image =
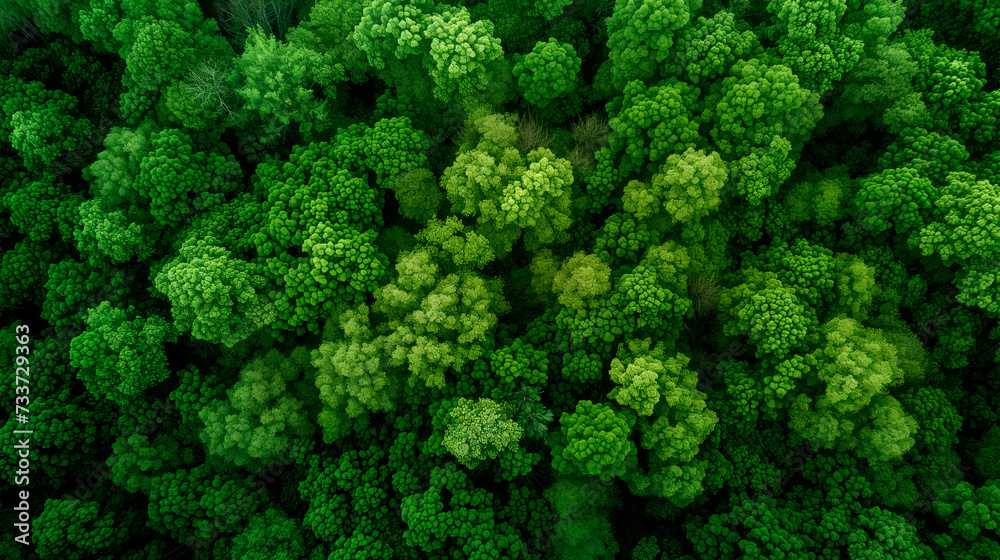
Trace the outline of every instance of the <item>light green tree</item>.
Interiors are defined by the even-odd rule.
[[[985,180],[977,180],[970,174],[962,172],[948,174],[948,185],[942,189],[941,197],[934,204],[940,216],[911,237],[911,243],[918,246],[925,257],[936,253],[946,265],[958,264],[958,270],[955,283],[960,291],[957,297],[958,301],[966,305],[979,307],[990,313],[1000,313],[1000,295],[996,264],[996,257],[1000,252],[1000,186]]]
[[[670,155],[648,185],[639,181],[631,181],[626,185],[622,198],[623,208],[640,219],[650,218],[660,213],[667,214],[673,222],[691,222],[706,216],[720,205],[719,193],[728,178],[727,166],[717,152],[707,153],[689,148],[682,153]]]
[[[497,313],[506,312],[509,308],[503,298],[499,281],[485,279],[476,272],[462,270],[444,275],[431,250],[424,248],[401,255],[396,265],[397,277],[389,284],[376,290],[373,311],[386,318],[381,327],[390,364],[396,366],[406,365],[411,374],[408,380],[411,386],[420,380],[428,386],[442,388],[445,384],[445,371],[456,371],[465,364],[483,355],[489,338],[497,324]]]
[[[478,143],[459,153],[453,164],[442,173],[441,182],[451,203],[453,212],[476,217],[476,231],[489,239],[495,254],[499,257],[508,254],[523,233],[526,247],[530,250],[568,239],[566,231],[572,223],[571,206],[571,186],[574,180],[571,162],[557,156],[547,148],[535,148],[523,156],[514,146],[517,140],[516,118],[511,115],[499,115],[477,111],[469,117],[467,124],[478,137]]]
[[[287,358],[274,349],[253,360],[241,371],[239,380],[226,391],[227,399],[216,400],[203,407],[198,414],[206,427],[199,434],[209,452],[223,457],[242,467],[258,467],[284,454],[292,444],[295,437],[309,437],[315,432],[315,426],[310,419],[315,393],[315,370],[311,364],[309,352],[303,347],[298,347]]]
[[[552,289],[557,295],[560,304],[576,309],[584,309],[594,304],[596,299],[611,290],[611,268],[594,254],[586,254],[579,251],[562,263],[561,267],[555,273],[552,279]]]
[[[312,87],[313,82],[324,85],[347,79],[342,65],[325,66],[323,56],[302,46],[282,43],[257,27],[249,33],[244,51],[236,63],[236,70],[230,77],[233,87],[244,103],[244,108],[255,112],[265,123],[275,118],[277,126],[286,127],[293,123],[298,123],[300,132],[306,133],[324,126],[327,118],[326,100],[320,100],[315,97]],[[335,90],[327,88],[327,93]]]
[[[488,19],[471,22],[471,16],[464,6],[456,11],[445,10],[430,16],[423,33],[430,41],[430,50],[423,62],[435,84],[433,97],[444,102],[452,102],[481,94],[490,83],[492,73],[488,64],[502,58],[504,53],[499,39],[493,37],[494,24]]]
[[[639,464],[637,455],[630,459],[624,478],[632,492],[641,496],[656,496],[669,499],[681,508],[702,492],[701,480],[706,476],[704,462],[694,460],[701,444],[713,430],[718,420],[716,413],[707,407],[705,394],[697,389],[698,374],[687,368],[690,359],[682,354],[669,355],[662,343],[653,346],[652,339],[634,339],[619,347],[618,356],[612,363],[611,376],[619,385],[609,395],[620,403],[630,407],[640,414],[635,428],[641,436],[640,446],[649,452],[648,464]]]
[[[789,424],[798,433],[818,446],[844,451],[851,450],[872,462],[886,461],[899,457],[913,446],[917,422],[903,411],[898,401],[886,393],[891,387],[900,385],[904,380],[904,371],[900,366],[896,347],[877,329],[868,328],[848,317],[836,317],[820,327],[823,344],[814,354],[816,365],[806,377],[806,386],[820,388],[799,393],[792,404]]]
[[[182,246],[179,256],[165,265],[154,279],[155,288],[171,300],[175,327],[182,331],[190,331],[195,338],[232,347],[269,323],[275,316],[274,306],[264,298],[262,291],[266,281],[254,272],[254,267],[248,262],[232,258],[229,252],[213,236],[202,239],[191,238]]]
[[[394,408],[394,401],[403,389],[403,375],[399,368],[389,366],[388,357],[384,351],[384,339],[378,338],[371,327],[368,306],[361,304],[345,311],[329,323],[324,331],[324,340],[319,347],[311,352],[311,364],[317,368],[316,383],[323,408],[318,421],[324,432],[324,440],[329,443],[346,433],[350,426],[348,421],[373,412],[386,411]]]
[[[472,468],[480,466],[486,461],[497,458],[502,454],[512,452],[517,446],[524,432],[523,428],[511,418],[511,407],[486,398],[477,401],[461,398],[450,412],[451,421],[444,435],[443,446],[463,464]]]

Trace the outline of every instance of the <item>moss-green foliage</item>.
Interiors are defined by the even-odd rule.
[[[286,358],[274,349],[262,357],[256,358],[241,371],[239,380],[226,393],[228,398],[215,401],[202,408],[198,414],[206,428],[199,434],[208,451],[243,467],[259,466],[283,456],[296,438],[309,438],[316,429],[310,418],[315,397],[315,370],[309,360],[308,350],[300,346]]]
[[[463,148],[452,165],[445,170],[440,181],[447,193],[453,213],[476,218],[476,231],[487,238],[497,255],[507,255],[523,233],[525,245],[532,250],[568,239],[566,231],[572,223],[570,186],[574,179],[569,161],[556,156],[549,148],[540,147],[523,154],[514,147],[518,137],[513,115],[484,114],[480,111],[470,116],[466,125],[474,130],[481,140],[473,147]]]
[[[568,475],[581,475],[596,476],[604,480],[624,474],[626,457],[636,453],[636,446],[628,439],[636,417],[626,412],[618,412],[609,406],[588,401],[579,401],[574,413],[563,413],[560,419],[562,437],[559,442],[553,446],[553,469]]]
[[[746,335],[756,348],[757,358],[768,354],[781,359],[804,342],[811,327],[815,327],[815,322],[804,302],[773,273],[751,269],[746,272],[746,281],[723,293],[720,299],[720,308],[724,315],[724,332],[728,335]]]
[[[258,187],[266,199],[263,205],[261,222],[254,225],[249,236],[258,256],[254,263],[257,274],[270,282],[266,292],[275,306],[276,317],[271,326],[299,333],[320,331],[326,313],[331,313],[340,305],[355,305],[377,287],[387,271],[388,262],[375,245],[377,232],[373,227],[382,223],[381,208],[382,194],[374,185],[367,182],[367,157],[365,153],[367,127],[358,125],[345,130],[332,142],[311,143],[294,149],[287,162],[272,161],[260,165],[257,171]]]
[[[823,114],[818,93],[812,92],[801,85],[797,76],[785,64],[769,65],[755,58],[739,61],[730,69],[729,74],[721,83],[721,89],[708,98],[716,104],[701,118],[714,123],[710,135],[724,158],[743,157],[750,154],[754,148],[769,146],[777,134],[791,141],[793,151],[807,138]]]
[[[856,321],[839,316],[823,325],[820,330],[825,344],[808,360],[815,360],[811,375],[805,378],[807,386],[821,381],[821,391],[807,389],[796,396],[791,413],[791,426],[801,435],[817,445],[842,450],[850,450],[872,462],[886,461],[900,456],[912,447],[917,426],[917,421],[905,413],[898,400],[887,394],[888,388],[901,384],[905,373],[899,366],[896,349],[878,330],[865,328]]]
[[[0,492],[15,499],[0,516],[15,538],[0,542],[0,559],[167,560],[185,555],[210,560],[793,559],[993,560],[999,557],[1000,298],[1000,91],[997,87],[1000,19],[996,0],[223,0],[0,0],[0,294],[1,399]]]
[[[576,89],[580,67],[582,62],[572,45],[558,42],[555,38],[551,38],[546,42],[539,41],[528,55],[514,57],[516,61],[512,71],[527,101],[540,108],[546,107],[551,101]]]
[[[667,214],[673,222],[689,222],[698,220],[717,208],[720,202],[718,192],[728,178],[728,170],[717,152],[707,153],[689,148],[681,154],[670,155],[648,185],[638,181],[630,181],[625,187],[622,198],[623,208],[640,219],[650,218],[660,213]]]
[[[200,240],[189,240],[181,250],[179,257],[162,268],[155,279],[156,289],[171,299],[174,324],[180,331],[190,331],[192,336],[205,341],[222,344],[231,347],[273,320],[275,313],[273,304],[265,300],[262,293],[265,286],[263,279],[253,274],[252,266],[244,261],[232,258],[230,252],[220,246],[218,241],[211,237]]]
[[[305,554],[305,544],[302,529],[298,522],[285,516],[279,509],[268,509],[264,513],[253,517],[242,532],[233,539],[232,557],[242,559],[291,558],[300,557]]]
[[[124,506],[123,500],[118,499],[116,504],[70,499],[50,499],[45,500],[43,511],[35,521],[35,536],[39,554],[45,557],[59,557],[76,560],[108,553],[121,547],[127,539],[127,534],[116,530],[124,526],[131,526],[137,529],[134,519]],[[126,510],[114,510],[112,504]]]
[[[324,438],[330,442],[337,437],[346,429],[345,420],[363,415],[370,411],[391,410],[394,406],[394,400],[401,388],[402,376],[397,368],[388,368],[383,365],[384,342],[376,338],[372,331],[367,306],[361,305],[354,309],[346,310],[335,323],[328,324],[323,343],[311,353],[312,363],[317,369],[315,382],[323,408],[319,416],[319,424],[324,428]]]
[[[393,188],[397,200],[400,206],[400,213],[407,218],[422,222],[434,217],[437,213],[444,199],[443,193],[439,187],[433,173],[427,168],[418,168],[401,174],[396,178]]]
[[[212,470],[207,463],[196,467],[169,472],[153,480],[150,491],[150,501],[148,509],[149,525],[156,530],[166,533],[190,546],[201,548],[212,543],[220,535],[233,534],[263,504],[263,496],[257,487],[246,477],[231,472],[221,473]],[[188,499],[193,492],[202,497],[198,502]]]
[[[552,545],[554,552],[562,559],[577,558],[597,560],[610,560],[619,550],[619,546],[613,534],[613,526],[609,520],[621,505],[621,499],[614,487],[608,482],[594,479],[572,478],[561,478],[546,490],[544,495],[558,519]]]
[[[960,263],[955,284],[959,287],[958,301],[967,305],[980,307],[992,313],[1000,312],[1000,300],[996,291],[996,274],[990,263],[1000,240],[996,217],[998,206],[995,201],[1000,197],[1000,187],[988,181],[976,181],[972,175],[965,173],[956,173],[948,176],[948,183],[937,202],[939,210],[938,219],[924,227],[913,239],[924,255],[936,254],[946,263]]]
[[[552,289],[561,305],[577,309],[584,309],[593,303],[595,299],[609,291],[611,287],[610,280],[611,271],[608,265],[598,259],[596,255],[579,252],[563,262],[552,278]]]
[[[472,467],[480,465],[482,461],[497,458],[499,454],[513,450],[523,434],[523,429],[510,418],[511,410],[504,410],[504,406],[489,399],[483,399],[474,402],[467,399],[460,399],[449,413],[452,419],[444,437],[443,446],[463,464]]]
[[[610,148],[620,159],[620,171],[624,177],[631,173],[647,170],[656,173],[669,156],[697,146],[698,134],[698,124],[691,112],[699,91],[685,82],[668,80],[659,85],[648,87],[639,80],[632,80],[625,86],[621,96],[615,98],[607,107],[611,120]]]
[[[415,384],[418,380],[430,387],[444,388],[446,371],[459,369],[470,361],[481,356],[491,342],[490,335],[497,322],[497,312],[503,312],[507,306],[499,290],[500,284],[473,272],[461,271],[445,275],[428,249],[412,251],[398,260],[396,267],[398,275],[393,282],[376,290],[373,310],[386,318],[382,328],[388,363],[393,366],[406,366],[410,373],[409,384]],[[464,317],[459,322],[453,317]]]
[[[135,397],[148,388],[166,379],[170,373],[163,344],[176,341],[178,332],[162,317],[153,315],[147,317],[137,316],[134,307],[124,309],[113,306],[108,302],[90,309],[85,319],[87,331],[71,340],[69,353],[72,365],[79,369],[79,376],[93,394],[102,396],[120,403]]]
[[[634,79],[646,80],[656,75],[657,66],[668,64],[676,32],[687,25],[691,19],[692,12],[701,7],[701,0],[629,0],[614,3],[614,10],[607,22],[609,58],[613,66],[612,75],[617,83],[623,84]]]
[[[401,505],[403,520],[408,527],[403,534],[404,542],[409,546],[429,552],[442,549],[449,542],[456,542],[459,548],[468,558],[483,559],[495,559],[516,554],[525,546],[509,525],[496,523],[494,509],[491,505],[492,495],[486,491],[472,485],[465,474],[451,462],[446,467],[433,469],[430,474],[429,486],[425,491],[408,496]]]

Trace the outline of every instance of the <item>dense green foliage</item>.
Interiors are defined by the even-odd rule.
[[[998,560],[1000,551],[1000,2],[980,0],[0,0],[0,182],[0,355],[3,365],[1,455],[5,560],[766,560]]]

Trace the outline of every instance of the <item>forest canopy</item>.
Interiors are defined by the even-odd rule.
[[[871,560],[997,560],[1000,548],[1000,2],[982,0],[0,0],[0,239],[0,352],[4,357],[1,448],[4,534],[0,557],[13,560],[458,560]]]

